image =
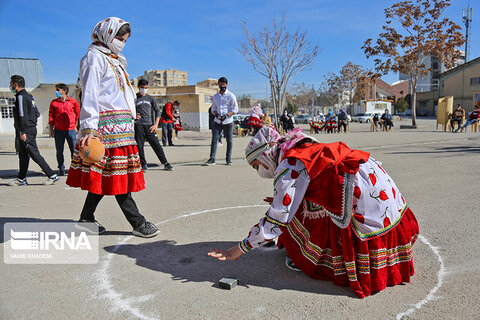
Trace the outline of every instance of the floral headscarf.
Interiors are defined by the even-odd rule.
[[[108,55],[115,56],[115,57],[125,69],[127,65],[126,58],[121,54],[113,55],[109,47],[109,46],[113,41],[119,29],[124,25],[129,23],[117,17],[110,17],[97,23],[93,29],[91,34],[91,38],[93,42],[90,47],[92,47]]]
[[[265,127],[260,129],[256,135],[250,141],[245,150],[246,160],[250,163],[257,159],[269,166],[278,167],[277,159],[282,158],[285,153],[296,145],[297,143],[306,138],[318,143],[318,140],[303,133],[301,127],[297,127],[286,134],[287,135],[282,136],[274,129],[270,127]]]

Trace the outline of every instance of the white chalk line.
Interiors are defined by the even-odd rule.
[[[440,265],[439,270],[437,274],[438,281],[434,288],[432,288],[425,298],[417,303],[413,305],[413,307],[402,313],[396,314],[396,319],[399,320],[406,316],[407,316],[420,309],[420,308],[431,300],[435,298],[435,294],[442,285],[445,274],[445,269],[443,259],[439,253],[439,248],[432,245],[430,243],[426,238],[421,235],[418,235],[418,239],[419,239],[432,250],[434,254],[435,254]]]
[[[135,299],[130,298],[126,301],[122,296],[122,294],[116,292],[110,280],[110,277],[108,273],[109,266],[115,252],[125,243],[134,237],[133,235],[127,236],[113,248],[112,252],[108,253],[96,274],[99,281],[99,288],[105,292],[102,296],[112,301],[112,306],[111,311],[123,311],[128,312],[140,319],[149,320],[155,320],[159,318],[152,318],[141,313],[139,309],[131,305],[131,301],[140,302],[147,300],[142,297]],[[404,312],[397,314],[396,319],[398,320],[405,316],[409,315],[418,310],[429,301],[435,298],[435,294],[442,285],[445,274],[445,269],[443,259],[439,254],[438,247],[434,247],[424,236],[418,234],[418,238],[433,251],[439,261],[440,267],[437,274],[438,280],[434,288],[432,288],[425,298],[413,305],[413,307]],[[246,205],[244,206],[236,206],[205,210],[182,215],[177,217],[161,221],[156,224],[157,226],[170,222],[198,215],[208,213],[227,210],[261,207],[268,207],[268,205]]]
[[[116,292],[112,285],[108,271],[111,260],[118,248],[134,237],[132,234],[131,236],[127,236],[119,243],[112,250],[106,257],[96,274],[99,281],[99,287],[104,293],[100,295],[112,301],[112,305],[111,311],[123,311],[128,312],[140,319],[147,320],[153,320],[158,318],[152,318],[141,313],[142,312],[131,304],[132,299],[126,300],[122,297],[122,294]],[[182,215],[180,216],[162,221],[156,224],[158,226],[170,222],[202,214],[226,210],[261,207],[268,207],[268,205],[248,205],[246,206],[237,206],[213,209],[205,210]]]

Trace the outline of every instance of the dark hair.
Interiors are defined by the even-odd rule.
[[[176,99],[173,103],[173,104],[180,105],[180,102],[177,100]]]
[[[122,25],[115,36],[116,37],[121,37],[126,34],[131,34],[131,29],[129,24],[125,24],[123,25]]]
[[[55,85],[56,90],[57,89],[61,89],[64,90],[66,94],[68,94],[69,88],[69,86],[63,83],[59,83]]]
[[[218,79],[218,83],[223,83],[228,84],[228,82],[227,78],[223,77],[221,77]]]
[[[13,84],[17,84],[20,87],[24,88],[25,86],[25,81],[24,77],[23,77],[19,75],[12,75],[11,77],[11,81]]]
[[[138,80],[138,85],[137,85],[138,87],[147,85],[148,87],[148,81],[145,79],[142,78]]]

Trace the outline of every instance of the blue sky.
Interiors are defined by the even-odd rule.
[[[174,68],[188,72],[188,82],[192,84],[210,77],[226,76],[229,80],[229,87],[236,95],[249,94],[265,98],[267,81],[259,75],[237,50],[244,39],[241,23],[246,21],[250,31],[257,31],[265,25],[270,25],[273,17],[279,18],[284,12],[287,17],[287,25],[290,30],[307,30],[310,40],[319,44],[322,50],[310,70],[300,73],[292,82],[304,82],[317,88],[327,72],[337,72],[348,61],[368,67],[372,66],[372,61],[366,59],[361,48],[365,39],[377,36],[384,21],[383,9],[396,2],[384,0],[313,0],[216,1],[114,1],[22,1],[0,0],[0,38],[2,42],[0,57],[39,58],[44,65],[44,81],[48,83],[60,82],[73,83],[77,79],[79,62],[90,43],[90,31],[97,22],[109,16],[117,16],[131,23],[132,35],[123,51],[129,62],[128,71],[132,77],[142,75],[145,70]],[[480,57],[480,41],[473,41],[480,38],[480,8],[476,0],[470,2],[474,7],[469,59]],[[468,0],[453,0],[452,6],[447,9],[446,15],[459,25],[464,26],[461,20],[462,10],[468,5]],[[388,82],[398,81],[398,76],[391,74],[383,78]]]

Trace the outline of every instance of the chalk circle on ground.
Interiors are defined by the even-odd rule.
[[[113,247],[100,264],[100,267],[97,273],[98,281],[98,288],[103,292],[101,296],[110,300],[113,310],[117,312],[127,312],[139,319],[152,320],[156,319],[143,314],[140,309],[132,305],[133,300],[120,293],[115,290],[111,281],[109,273],[110,263],[119,248],[134,237],[132,234],[131,236],[125,236],[123,240]],[[438,260],[439,265],[439,269],[437,273],[437,280],[436,284],[423,299],[411,305],[409,309],[396,315],[397,320],[410,315],[434,298],[436,293],[443,283],[443,279],[445,274],[445,269],[443,260],[439,253],[438,247],[433,246],[428,239],[419,234],[418,239],[430,249]],[[236,206],[211,209],[186,214],[159,222],[155,225],[160,226],[175,221],[195,216],[214,212],[241,209],[268,207],[268,205],[246,205],[242,206]]]

